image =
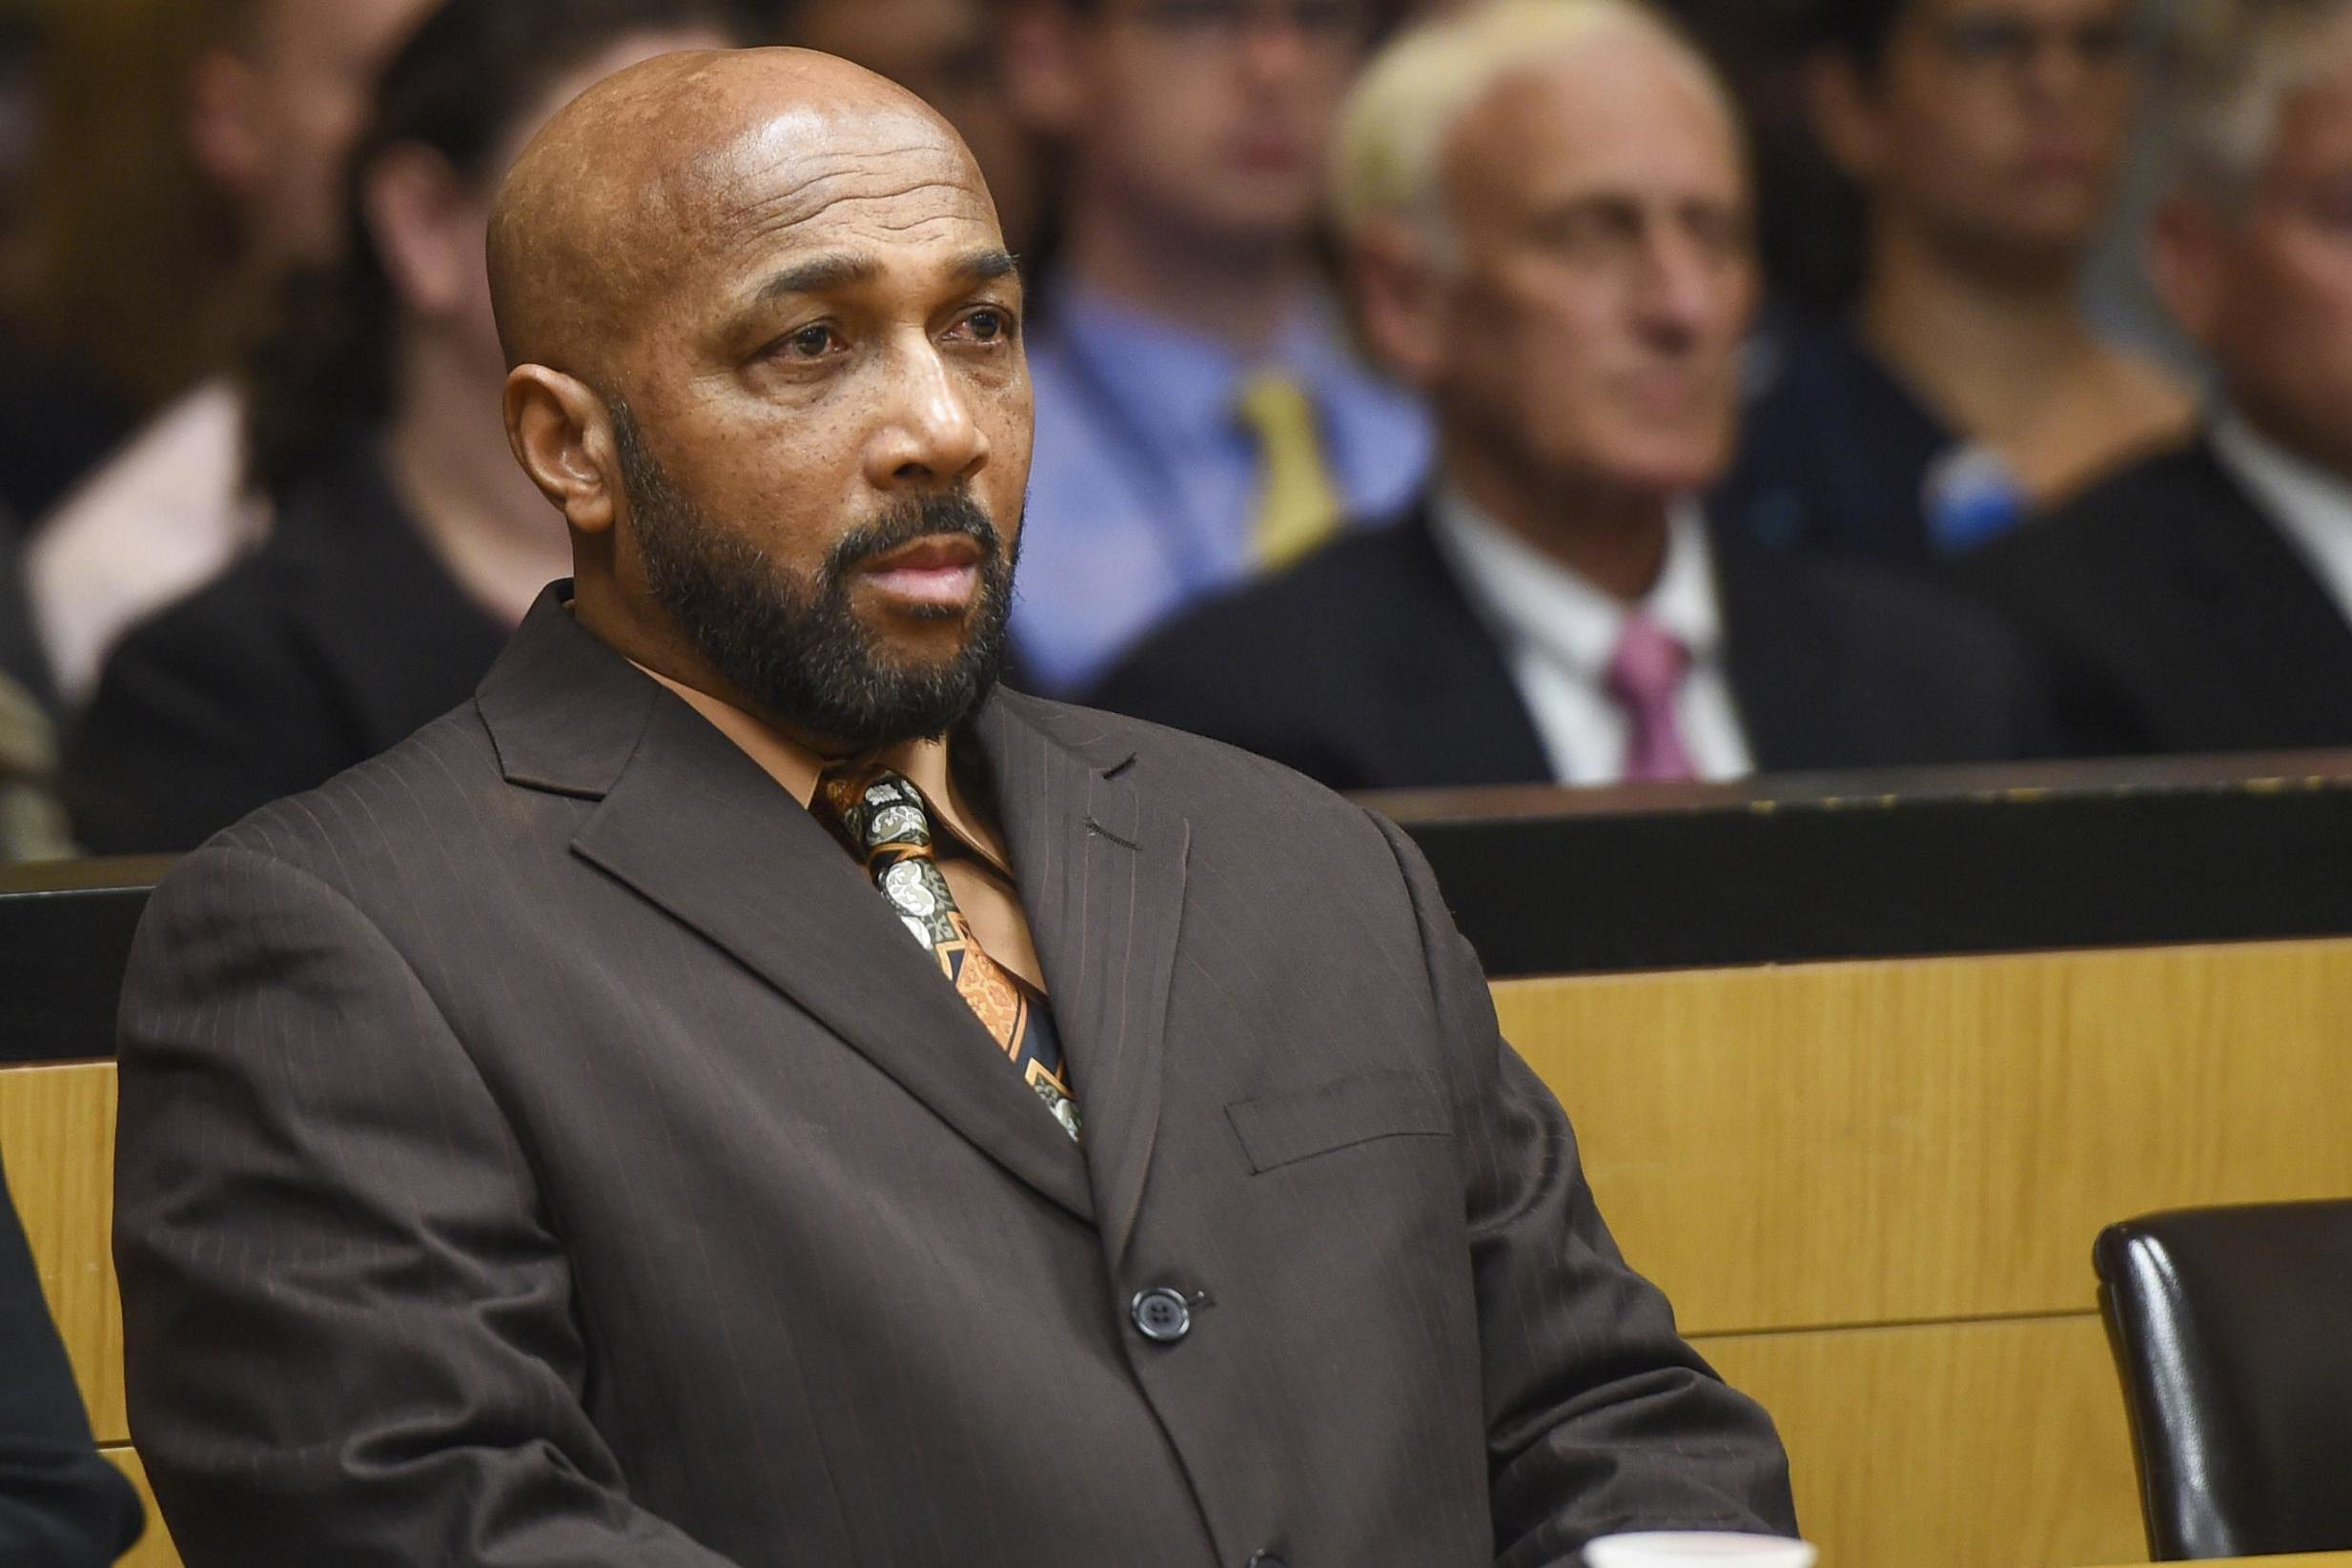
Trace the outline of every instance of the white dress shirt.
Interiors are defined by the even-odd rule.
[[[1627,713],[1607,689],[1607,673],[1629,613],[1626,606],[1516,536],[1450,487],[1442,487],[1432,508],[1436,537],[1494,635],[1559,782],[1577,785],[1622,781],[1632,729]],[[1732,779],[1753,772],[1753,763],[1726,672],[1722,621],[1705,524],[1695,504],[1683,503],[1672,512],[1664,570],[1639,609],[1686,646],[1690,662],[1674,701],[1678,729],[1694,766],[1705,780]]]
[[[136,621],[210,581],[268,531],[268,507],[242,490],[245,400],[235,384],[224,378],[204,383],[166,409],[62,502],[34,534],[25,563],[26,590],[61,696],[70,707],[87,703],[116,641]]]
[[[2261,511],[2280,528],[2291,547],[2303,559],[2347,622],[2352,622],[2352,481],[2284,449],[2255,430],[2238,415],[2229,412],[2216,421],[2211,445],[2223,467],[2249,491]]]

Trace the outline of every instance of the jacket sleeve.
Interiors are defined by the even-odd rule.
[[[0,1183],[0,1561],[17,1568],[103,1568],[133,1543],[141,1532],[142,1511],[128,1480],[98,1456],[64,1351],[51,1322],[31,1253],[4,1185]]]
[[[216,845],[187,860],[154,894],[134,947],[122,1008],[115,1250],[124,1305],[132,1428],[187,1568],[409,1568],[419,1563],[540,1568],[730,1568],[725,1560],[628,1501],[617,1463],[583,1408],[585,1357],[563,1250],[509,1121],[424,988],[380,931],[347,898],[309,872],[252,849]]]
[[[1786,1457],[1769,1417],[1754,1402],[1725,1385],[1677,1332],[1665,1295],[1623,1262],[1583,1176],[1573,1131],[1558,1101],[1503,1039],[1479,961],[1454,925],[1424,860],[1399,828],[1381,821],[1413,894],[1448,1057],[1480,1323],[1492,1515],[1499,1568],[1537,1568],[1568,1563],[1588,1537],[1630,1529],[1721,1529],[1794,1536],[1796,1529]]]

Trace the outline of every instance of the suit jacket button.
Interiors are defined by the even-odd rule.
[[[1272,1552],[1260,1551],[1254,1554],[1248,1561],[1247,1568],[1288,1568],[1283,1559]]]
[[[1173,1344],[1184,1339],[1192,1328],[1192,1313],[1188,1299],[1181,1292],[1166,1287],[1158,1287],[1136,1293],[1131,1305],[1131,1316],[1137,1330],[1145,1338],[1159,1344]]]

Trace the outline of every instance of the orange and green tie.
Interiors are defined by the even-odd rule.
[[[921,791],[903,775],[873,764],[829,771],[821,782],[821,794],[851,845],[864,858],[873,883],[906,928],[925,947],[1006,1055],[1074,1141],[1081,1137],[1080,1116],[1071,1093],[1060,1040],[1043,998],[985,952],[958,906],[935,857],[930,811]]]

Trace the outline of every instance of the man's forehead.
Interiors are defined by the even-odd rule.
[[[967,248],[994,237],[994,216],[976,168],[951,127],[906,91],[844,61],[795,50],[670,54],[620,73],[573,101],[530,146],[502,191],[492,227],[491,273],[510,356],[593,356],[600,341],[635,336],[649,304],[686,286],[700,298],[712,281],[731,295],[781,252],[862,238],[869,245],[933,244],[956,231]]]
[[[748,128],[734,140],[705,154],[686,172],[687,198],[716,238],[759,241],[805,231],[905,230],[927,223],[987,222],[993,214],[976,165],[958,141],[931,117],[894,110],[851,116],[828,109],[796,107]]]
[[[1501,79],[1464,119],[1453,150],[1455,171],[1541,200],[1600,183],[1638,193],[1643,185],[1707,188],[1733,195],[1745,190],[1745,164],[1736,128],[1702,82],[1660,44],[1636,38],[1600,40]]]

